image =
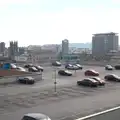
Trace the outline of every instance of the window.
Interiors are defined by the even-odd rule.
[[[24,120],[35,120],[37,119],[27,116],[25,116],[21,119]]]

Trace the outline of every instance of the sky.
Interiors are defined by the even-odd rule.
[[[49,44],[57,44],[61,43],[61,40],[66,39],[67,39],[72,43],[82,43],[91,42],[92,38],[92,34],[96,33],[105,32],[115,32],[120,33],[120,0],[65,0],[0,0],[0,42],[6,42],[7,46],[9,42],[11,40],[17,40],[19,44],[19,46],[38,45]]]

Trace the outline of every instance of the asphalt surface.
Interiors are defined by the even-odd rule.
[[[100,111],[106,108],[112,107],[118,105],[119,105],[120,97],[119,98],[120,83],[110,82],[106,83],[106,87],[91,88],[85,87],[81,87],[76,85],[76,81],[84,78],[84,72],[85,70],[90,68],[94,69],[100,73],[100,77],[103,78],[105,77],[103,76],[109,73],[114,73],[118,75],[119,75],[120,71],[119,70],[107,71],[102,67],[90,66],[84,66],[84,69],[82,70],[77,71],[76,74],[73,70],[73,75],[72,77],[68,77],[58,76],[57,74],[57,94],[58,95],[54,94],[54,75],[53,69],[52,71],[50,67],[46,67],[43,76],[43,80],[31,86],[25,85],[16,85],[0,86],[0,119],[3,120],[19,120],[23,115],[24,114],[30,112],[40,112],[46,114],[52,118],[54,120],[59,119],[70,120],[70,118],[75,118],[73,119],[92,113],[96,111]]]
[[[102,114],[92,117],[85,119],[88,120],[115,120],[113,119],[118,120],[120,119],[120,109],[116,109],[118,110],[115,110]]]

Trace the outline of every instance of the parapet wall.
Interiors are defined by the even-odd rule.
[[[27,74],[31,74],[28,72],[19,71],[12,69],[6,70],[0,69],[0,76],[9,76],[18,75]]]

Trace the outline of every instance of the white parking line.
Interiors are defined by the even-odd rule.
[[[117,107],[116,107],[103,111],[96,113],[83,117],[76,119],[74,120],[85,120],[96,116],[104,114],[110,112],[120,109],[120,106],[119,106]]]

